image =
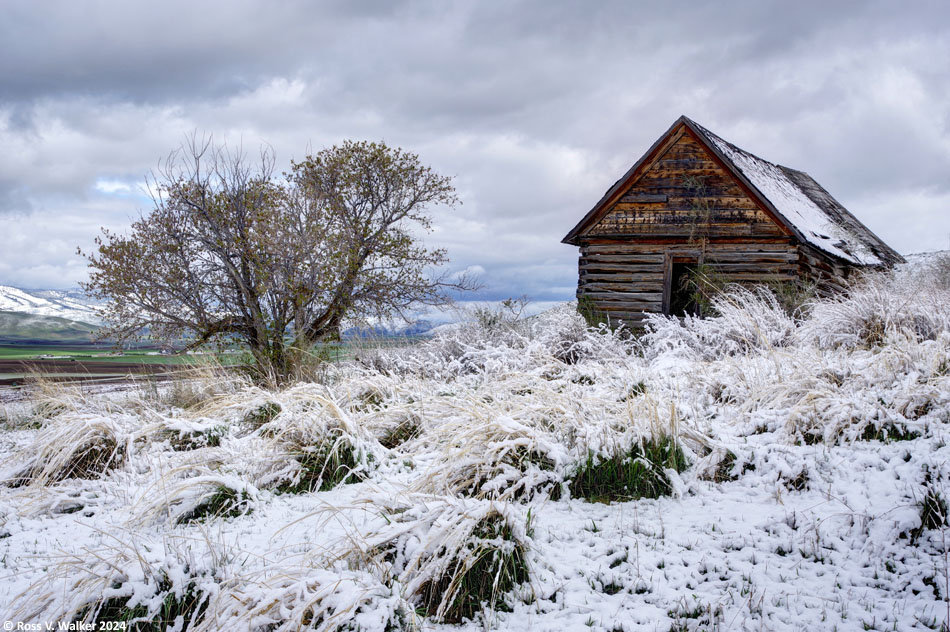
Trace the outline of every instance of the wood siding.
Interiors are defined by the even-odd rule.
[[[816,283],[818,292],[821,296],[844,291],[847,280],[850,275],[851,268],[826,256],[820,250],[803,243],[799,248],[799,264],[802,278],[807,281]]]
[[[701,237],[780,237],[787,234],[743,189],[735,179],[690,134],[683,132],[672,139],[644,169],[632,185],[610,204],[605,213],[584,235],[585,239],[610,236],[676,237],[690,239]]]
[[[673,240],[632,241],[614,240],[593,240],[580,247],[578,297],[586,296],[614,322],[622,321],[629,326],[640,326],[648,313],[664,313],[669,290],[670,261],[679,258],[688,258],[707,264],[718,279],[727,282],[758,283],[795,281],[801,273],[800,252],[790,237],[767,240],[734,240],[722,242],[709,241],[702,245]]]
[[[843,291],[853,270],[863,267],[808,244],[800,231],[750,180],[710,132],[681,116],[603,196],[562,241],[580,247],[577,297],[586,297],[613,321],[639,327],[647,314],[673,312],[688,309],[690,298],[679,282],[695,272],[697,263],[719,283],[815,282],[820,295]],[[886,266],[903,259],[859,222],[806,173],[770,164],[750,154],[743,154],[750,163],[770,165],[784,174],[785,185],[795,187],[826,213],[830,221],[844,228],[856,243],[867,245]]]

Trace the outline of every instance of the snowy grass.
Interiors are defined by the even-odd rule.
[[[393,578],[415,602],[422,613],[437,620],[454,623],[474,617],[486,606],[491,611],[515,588],[529,581],[529,570],[527,558],[529,518],[515,507],[490,502],[434,497],[410,497],[408,502],[384,508],[387,525],[374,532],[368,533],[353,554],[360,562],[368,559],[387,576]]]
[[[572,496],[603,502],[631,499],[655,498],[672,493],[672,486],[666,470],[672,470],[679,474],[687,468],[688,462],[674,437],[660,435],[637,441],[628,448],[608,457],[588,453],[586,461],[582,462],[571,475],[568,486]]]
[[[92,413],[70,413],[62,412],[44,425],[27,453],[14,461],[14,469],[6,471],[0,478],[15,486],[27,484],[44,485],[71,478],[96,478],[111,469],[120,466],[127,457],[131,436],[130,432],[134,419],[127,415],[108,416]]]
[[[131,391],[94,395],[44,384],[33,401],[7,414],[0,452],[0,616],[13,622],[122,621],[147,629],[231,630],[592,629],[597,630],[804,629],[945,629],[950,616],[950,543],[948,539],[950,387],[950,287],[939,262],[925,261],[889,274],[860,278],[847,296],[815,300],[791,316],[768,291],[734,288],[715,299],[716,319],[653,319],[642,336],[589,328],[569,305],[526,320],[489,312],[409,348],[368,351],[326,369],[323,381],[267,391],[241,379],[208,374],[161,389],[146,383]]]

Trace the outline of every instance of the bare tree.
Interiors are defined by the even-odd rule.
[[[121,341],[140,338],[146,330],[154,338],[190,338],[192,348],[216,340],[239,340],[247,345],[261,371],[282,380],[291,376],[300,359],[316,342],[338,337],[343,319],[406,317],[411,305],[447,305],[449,289],[472,289],[471,280],[429,275],[432,268],[448,262],[445,250],[424,248],[416,234],[432,227],[427,210],[434,205],[452,206],[458,202],[451,180],[422,165],[416,155],[378,143],[348,141],[292,164],[290,172],[276,177],[273,152],[265,148],[254,164],[242,153],[194,139],[170,156],[149,183],[155,207],[134,223],[128,236],[103,230],[94,252],[84,253],[91,267],[90,280],[82,286],[93,296],[109,300],[105,335]]]

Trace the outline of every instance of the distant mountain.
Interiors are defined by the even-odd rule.
[[[85,296],[81,290],[28,290],[7,286],[0,285],[0,311],[11,312],[40,316],[50,316],[83,323],[99,324],[102,322],[97,303]]]
[[[428,320],[419,320],[412,323],[405,325],[384,326],[380,325],[375,326],[353,327],[347,329],[342,332],[343,339],[386,337],[414,337],[427,335],[432,329],[434,325]]]
[[[0,344],[23,341],[71,342],[92,341],[91,332],[103,323],[100,311],[101,305],[85,296],[81,290],[48,290],[26,289],[0,285]],[[388,326],[352,327],[343,332],[344,338],[389,337],[411,337],[425,335],[434,325],[426,320],[420,320],[410,324],[392,324]]]
[[[48,316],[15,312],[0,311],[0,344],[19,343],[48,343],[52,342],[61,343],[88,343],[94,341],[95,337],[93,332],[97,329],[97,325],[54,316]]]

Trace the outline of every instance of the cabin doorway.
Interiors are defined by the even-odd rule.
[[[688,315],[695,316],[699,314],[699,305],[697,299],[697,290],[696,279],[699,263],[696,257],[670,257],[666,268],[667,272],[664,286],[664,314],[681,317]]]

